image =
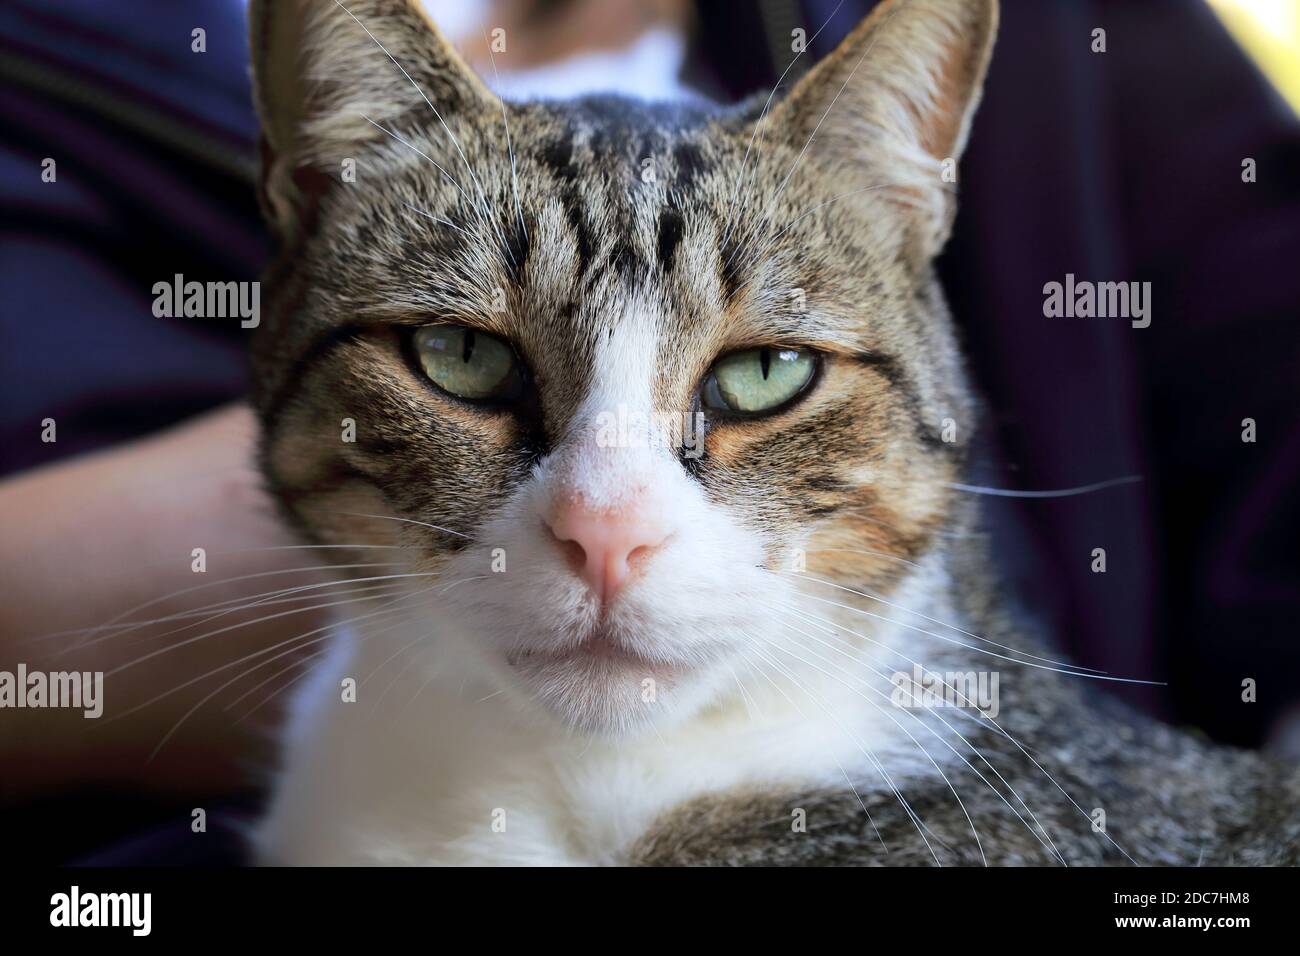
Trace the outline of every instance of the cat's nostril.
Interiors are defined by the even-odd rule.
[[[587,564],[588,558],[585,549],[572,533],[572,529],[564,522],[548,520],[543,520],[545,532],[549,534],[569,567],[576,573],[580,573]]]
[[[561,540],[556,537],[556,542],[568,565],[576,574],[581,574],[588,561],[586,552],[580,543],[575,540]]]

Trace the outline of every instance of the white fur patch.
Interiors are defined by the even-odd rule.
[[[258,845],[265,861],[294,864],[615,865],[658,816],[693,798],[749,785],[803,791],[847,783],[887,789],[933,769],[929,758],[944,762],[946,749],[925,738],[910,715],[889,708],[887,680],[872,674],[906,666],[903,658],[880,649],[864,654],[855,680],[835,679],[786,659],[784,671],[768,667],[765,679],[739,655],[727,662],[710,703],[677,722],[648,725],[621,735],[576,734],[502,689],[500,680],[464,642],[472,633],[450,641],[436,610],[422,624],[371,638],[363,631],[347,636],[300,694],[287,744],[287,764],[271,811],[258,832]],[[887,645],[907,646],[906,630],[844,615],[845,626]],[[897,599],[912,608],[935,583],[930,572],[917,574]],[[350,675],[361,685],[357,703],[342,703],[339,683]],[[393,653],[419,636],[422,626],[430,633],[408,659]],[[796,647],[807,660],[826,651],[804,638]],[[827,608],[801,602],[803,613],[824,614]],[[909,741],[901,727],[908,727],[921,743]]]

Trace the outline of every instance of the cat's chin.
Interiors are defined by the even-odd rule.
[[[695,668],[688,663],[653,660],[609,640],[595,639],[561,650],[516,651],[508,655],[505,662],[530,699],[576,730],[605,735],[622,735],[664,720],[669,709],[679,710],[684,683],[688,684]]]

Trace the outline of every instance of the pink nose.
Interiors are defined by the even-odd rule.
[[[605,603],[611,601],[642,562],[658,549],[668,536],[662,525],[634,506],[611,511],[595,511],[578,502],[568,502],[557,507],[547,522],[556,540],[567,548],[571,564],[598,599]]]

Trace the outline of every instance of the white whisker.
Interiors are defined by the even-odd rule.
[[[764,128],[764,123],[782,83],[800,59],[837,15],[845,0],[840,0],[823,23],[807,41],[803,48],[796,52],[773,86],[755,123],[738,173],[729,208],[733,210],[739,210],[739,197],[745,186],[749,160],[756,142],[762,139],[761,132]],[[736,218],[734,215],[728,217],[728,224],[720,246],[724,248],[732,232]]]
[[[402,517],[350,512],[335,512],[339,514],[355,517],[362,517],[380,520],[388,520],[420,526],[470,540],[470,536],[466,534],[421,521]]]
[[[501,103],[503,125],[506,138],[508,156],[511,168],[512,189],[514,195],[517,218],[524,235],[527,239],[527,226],[523,212],[518,187],[517,166],[508,119],[508,110],[504,98],[499,98]],[[492,46],[485,33],[484,38],[495,79],[499,83],[500,79]]]
[[[1033,499],[1038,498],[1058,498],[1086,494],[1105,489],[1143,481],[1143,476],[1133,475],[1070,488],[1045,490],[1015,490],[948,482],[942,483],[946,486],[960,491],[990,496]]]
[[[777,190],[770,200],[765,210],[760,228],[765,227],[770,221],[773,208],[785,190],[794,174],[800,165],[826,119],[866,58],[874,48],[878,37],[873,37],[819,119]],[[878,33],[884,33],[884,26],[898,12],[896,8],[886,14],[879,28]]]
[[[922,727],[943,744],[984,783],[990,788],[1037,839],[1055,855],[1061,863],[1065,865],[1065,860],[1057,850],[1049,835],[1020,795],[974,744],[957,730],[938,712],[931,710],[927,712],[933,716],[977,755],[980,759],[997,777],[1020,803],[1041,831],[1041,835],[988,779],[962,754],[957,750],[933,728],[926,724],[914,710],[907,709],[903,712],[918,722]],[[857,666],[864,667],[888,682],[888,675],[868,663],[856,655],[835,647],[786,622],[780,623],[813,641],[852,660]],[[807,650],[830,667],[858,682],[868,689],[889,700],[889,695],[879,688],[873,686],[867,681],[845,668],[839,666],[808,648]],[[866,698],[861,692],[849,686],[849,689],[869,703],[877,712],[886,716],[915,743],[915,738],[901,726],[891,712],[882,708]],[[795,614],[801,618],[808,617],[794,611],[769,605],[770,610]],[[850,647],[846,642],[827,632],[836,641]],[[929,759],[929,753],[918,742],[917,744]],[[974,715],[964,715],[973,721],[978,722]],[[818,626],[813,620],[808,619],[808,623]]]
[[[983,717],[997,732],[1031,762],[1062,795],[1084,816],[1089,815],[1051,774],[1006,730],[993,717]],[[822,621],[898,656],[917,667],[923,667],[920,662],[913,659],[903,652],[867,637],[863,634],[824,617]],[[940,683],[957,697],[968,704],[973,704],[968,698],[946,680],[940,679]],[[1105,839],[1130,861],[1134,862],[1128,854],[1108,833],[1104,833]],[[845,605],[836,605],[851,610],[858,610]],[[971,719],[977,719],[970,715],[965,715]],[[959,709],[958,716],[963,713]]]
[[[465,168],[476,187],[483,206],[484,221],[496,230],[497,237],[503,248],[508,247],[497,224],[490,214],[491,207],[481,182],[470,165],[467,157],[459,141],[448,125],[440,112],[405,68],[359,18],[354,15],[340,0],[334,0],[337,6],[352,18],[388,58],[402,73],[433,113],[455,148]]]
[[[860,697],[877,712],[887,716],[912,742],[923,754],[950,789],[968,823],[977,845],[983,865],[988,865],[978,831],[965,805],[950,778],[926,748],[891,714],[886,711],[855,688],[847,688]],[[769,645],[793,658],[797,661],[842,684],[842,679],[832,673],[823,670],[785,646],[769,641]],[[938,738],[955,753],[955,748]]]
[[[780,571],[779,573],[798,574],[800,578],[860,596],[957,632],[971,638],[1011,652],[1032,660],[1036,660],[1070,670],[1102,675],[1107,673],[1094,668],[1089,668],[1032,654],[981,636],[963,628],[908,608],[866,591],[852,588],[802,572]],[[927,634],[931,632],[922,631]]]
[[[392,562],[386,563],[335,565],[326,566],[315,565],[247,574],[211,581],[177,590],[142,603],[121,612],[104,624],[83,628],[53,632],[28,639],[36,642],[60,636],[83,635],[93,634],[119,625],[125,618],[147,608],[198,590],[260,578],[293,573],[305,573],[324,570],[364,567],[393,566]],[[155,623],[150,621],[140,623]]]
[[[927,849],[938,866],[943,866],[929,840],[919,818],[874,753],[850,730],[845,727],[820,700],[791,675],[776,661],[759,648],[751,646],[750,651],[758,655],[781,674],[823,711],[830,720],[853,742],[890,789],[912,821]],[[773,685],[807,721],[806,716],[779,686],[768,678]],[[865,804],[861,804],[865,812]],[[876,824],[871,820],[873,828]],[[844,768],[840,766],[842,773]]]
[[[939,634],[921,627],[828,599],[809,594],[804,594],[809,599],[845,609],[857,614],[900,626],[954,645],[1001,660],[1020,665],[1092,680],[1155,686],[1165,686],[1164,682],[1132,678],[1123,678],[1088,670],[1076,669],[1073,665],[1049,666],[1007,656]],[[821,584],[884,603],[890,603],[857,590],[809,576],[801,572],[778,572],[768,573],[792,573]],[[1013,651],[1025,657],[1035,657],[1024,652]]]

